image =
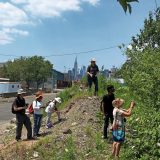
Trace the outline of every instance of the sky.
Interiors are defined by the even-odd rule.
[[[154,11],[156,7],[155,0],[139,0],[139,3],[133,3],[132,6],[133,10],[131,16],[129,13],[125,14],[123,10],[116,0],[0,0],[0,62],[5,62],[21,56],[32,56],[36,55],[44,57],[52,63],[53,63],[54,69],[64,72],[66,70],[73,68],[75,57],[77,52],[78,65],[80,67],[89,65],[91,58],[96,58],[99,69],[103,66],[108,69],[113,66],[120,67],[125,62],[126,58],[123,53],[118,47],[113,47],[123,44],[121,43],[128,44],[131,42],[131,37],[139,33],[139,30],[143,28],[144,19],[148,17],[149,11]],[[111,48],[93,52],[87,52],[104,48]],[[160,0],[156,0],[159,7],[160,5]],[[64,55],[66,54],[73,54],[71,55]]]

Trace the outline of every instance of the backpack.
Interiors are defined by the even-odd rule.
[[[28,108],[28,110],[29,114],[33,114],[34,112],[33,108],[33,104],[30,104]]]

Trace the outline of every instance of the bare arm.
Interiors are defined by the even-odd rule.
[[[131,116],[132,110],[134,108],[135,104],[134,102],[131,102],[129,109],[124,111],[122,114],[124,117],[128,117]]]
[[[14,111],[19,111],[25,109],[27,109],[27,106],[23,107],[17,107],[15,104],[14,107]]]
[[[104,107],[103,102],[103,101],[101,101],[100,110],[105,116],[104,109],[103,105]]]
[[[90,72],[90,66],[88,66],[87,71],[87,76],[88,74],[91,78],[92,76],[92,74]]]
[[[91,77],[92,77],[92,74],[89,72],[86,73]]]

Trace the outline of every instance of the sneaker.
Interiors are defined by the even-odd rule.
[[[46,124],[46,129],[50,129],[49,128]]]
[[[103,139],[108,139],[108,137],[107,136],[103,136]]]
[[[17,143],[18,142],[22,141],[21,137],[20,139],[16,139]]]
[[[58,122],[61,122],[62,121],[61,117],[59,120],[58,118]]]
[[[40,137],[42,135],[38,133],[37,136],[38,137]]]
[[[36,140],[38,138],[34,137],[30,137],[32,138],[27,138],[27,140]]]

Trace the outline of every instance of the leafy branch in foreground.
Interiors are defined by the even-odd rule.
[[[125,12],[125,14],[128,10],[131,15],[132,9],[131,4],[129,3],[136,2],[140,2],[137,0],[117,0],[120,4]]]

